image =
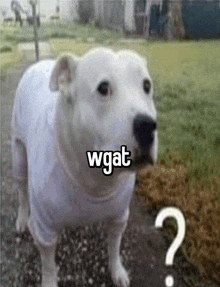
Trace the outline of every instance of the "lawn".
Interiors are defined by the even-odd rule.
[[[183,246],[183,253],[193,265],[197,267],[202,275],[214,284],[219,281],[220,235],[220,120],[220,41],[206,41],[166,42],[162,41],[150,42],[120,42],[121,34],[105,30],[99,30],[91,26],[84,26],[72,23],[68,25],[61,24],[57,26],[46,25],[41,27],[39,31],[39,36],[41,40],[49,41],[52,53],[56,56],[62,52],[66,51],[81,55],[93,47],[100,45],[111,47],[115,50],[122,49],[132,49],[138,52],[147,59],[149,69],[154,81],[155,99],[158,112],[159,142],[159,157],[157,167],[152,171],[143,170],[140,176],[140,185],[137,193],[145,199],[147,203],[159,209],[164,206],[175,205],[183,211],[187,222],[186,240]],[[3,28],[3,43],[9,43],[12,47],[12,52],[1,53],[1,58],[10,63],[14,59],[11,53],[16,53],[16,44],[21,41],[29,41],[33,39],[31,27],[27,27],[23,30],[19,29],[7,31]]]
[[[38,31],[39,41],[45,41],[51,38],[78,38],[83,41],[89,38],[95,38],[99,42],[113,42],[119,38],[123,37],[122,33],[119,33],[105,29],[101,29],[95,28],[93,24],[87,25],[88,26],[78,24],[73,22],[62,22],[57,24],[45,23],[42,24]],[[9,26],[0,26],[1,31],[2,35],[2,41],[5,42],[19,43],[20,42],[29,42],[34,40],[33,27],[26,24],[22,27],[24,28]]]
[[[114,43],[118,39],[122,37],[122,33],[118,33],[105,29],[101,29],[94,28],[93,24],[87,26],[83,25],[76,24],[72,22],[63,22],[56,25],[49,23],[43,23],[38,31],[38,36],[40,41],[46,41],[50,39],[68,39],[77,39],[80,41],[85,42],[89,41],[91,43],[95,41],[104,44]],[[33,27],[26,24],[21,28],[18,26],[6,25],[0,24],[1,41],[0,46],[0,58],[1,70],[4,71],[8,66],[11,62],[18,63],[21,59],[21,55],[17,54],[16,46],[18,43],[25,42],[30,42],[34,40]]]
[[[13,26],[5,27],[1,25],[0,26],[1,39],[0,46],[0,62],[1,72],[3,73],[7,67],[11,65],[12,63],[15,64],[20,62],[22,57],[21,56],[17,51],[15,38],[18,32],[19,32],[19,28]]]

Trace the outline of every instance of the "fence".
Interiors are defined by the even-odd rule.
[[[78,0],[78,13],[80,21],[86,23],[93,21],[97,26],[125,32],[126,33],[132,33],[147,37],[153,36],[162,37],[167,39],[186,38],[194,39],[203,38],[216,38],[220,37],[220,0],[163,0],[82,0]]]

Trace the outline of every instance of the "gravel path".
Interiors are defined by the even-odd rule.
[[[2,202],[2,262],[2,287],[16,286],[14,287],[38,286],[41,279],[40,270],[40,258],[37,250],[33,243],[31,235],[27,231],[21,238],[16,234],[15,227],[15,223],[17,211],[17,194],[12,188],[10,144],[10,122],[14,93],[19,80],[24,71],[33,61],[33,52],[29,50],[23,63],[17,66],[9,68],[2,76],[1,82],[2,102]],[[173,267],[168,269],[165,265],[165,255],[171,243],[167,243],[163,236],[162,231],[154,228],[154,222],[157,214],[146,207],[142,207],[141,201],[134,195],[131,206],[131,213],[128,226],[124,235],[121,250],[121,255],[124,263],[130,274],[131,282],[131,287],[160,287],[165,286],[165,277],[169,274],[173,274],[175,282],[174,287],[184,287],[183,279],[179,266],[184,267],[181,258],[175,257],[175,263]],[[62,234],[57,248],[56,261],[58,265],[59,287],[64,286],[76,286],[113,287],[107,267],[107,250],[105,242],[105,235],[100,224],[90,227],[79,228],[75,230],[64,230]]]

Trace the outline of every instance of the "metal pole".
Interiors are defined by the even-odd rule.
[[[35,49],[36,61],[39,61],[39,50],[38,35],[37,26],[36,11],[36,5],[35,3],[31,3],[32,7],[33,22],[34,32]]]

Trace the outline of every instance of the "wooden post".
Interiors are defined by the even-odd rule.
[[[39,61],[39,49],[38,36],[38,32],[37,28],[38,29],[37,25],[36,10],[37,0],[30,0],[30,3],[32,7],[33,24],[34,29],[34,33],[35,49],[36,61]]]

